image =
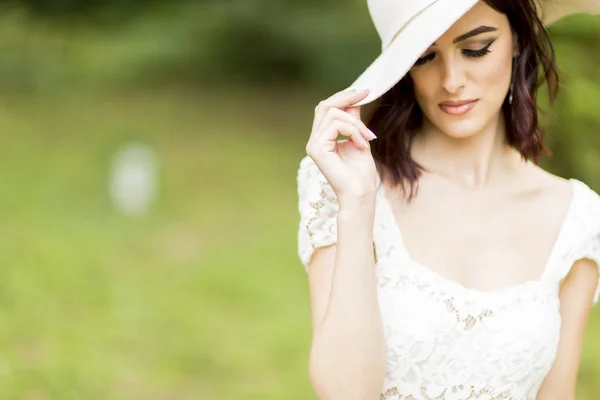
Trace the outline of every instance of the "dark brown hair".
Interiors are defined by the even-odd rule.
[[[545,82],[548,86],[551,105],[557,94],[559,81],[555,63],[555,53],[546,29],[537,14],[534,0],[484,0],[488,5],[507,16],[513,31],[517,36],[519,44],[519,54],[514,65],[513,102],[509,104],[507,95],[502,107],[506,123],[506,140],[508,144],[518,150],[523,158],[538,163],[542,153],[551,154],[544,146],[543,129],[539,123],[536,96],[537,91]],[[402,79],[379,99],[377,106],[365,120],[366,125],[377,134],[378,139],[371,142],[371,151],[382,180],[390,180],[393,186],[401,185],[406,192],[410,192],[408,198],[412,198],[416,192],[418,178],[425,169],[411,159],[410,150],[417,128],[422,124],[423,114],[415,99],[413,82],[408,72]]]

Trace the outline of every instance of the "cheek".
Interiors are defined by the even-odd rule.
[[[429,101],[430,100],[435,100],[435,96],[439,94],[440,89],[436,72],[431,68],[423,68],[416,72],[410,72],[410,75],[413,81],[414,87],[415,97],[421,108],[425,108]]]
[[[512,58],[505,56],[495,58],[490,58],[480,65],[473,73],[474,80],[480,88],[485,91],[482,95],[491,99],[496,97],[500,97],[503,99],[506,91],[510,84],[512,68]]]

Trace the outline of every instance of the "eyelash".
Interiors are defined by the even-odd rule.
[[[481,49],[477,50],[473,50],[463,49],[462,51],[465,56],[472,58],[479,58],[483,57],[491,52],[489,49],[494,42],[495,41],[491,41],[491,42]],[[435,57],[435,53],[432,53],[420,58],[415,62],[415,66],[422,65],[434,59]]]

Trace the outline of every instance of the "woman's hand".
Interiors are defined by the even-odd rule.
[[[368,93],[368,89],[363,91],[349,90],[339,92],[319,103],[315,110],[315,115],[311,135],[306,146],[306,152],[317,165],[332,187],[340,201],[356,199],[374,194],[376,186],[377,173],[374,160],[370,151],[369,142],[376,137],[372,133],[360,119],[360,107],[352,107],[352,105],[364,98]],[[338,142],[337,138],[341,134],[350,140]]]

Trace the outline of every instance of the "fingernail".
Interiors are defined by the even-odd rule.
[[[356,90],[359,92],[365,92],[370,91],[370,88],[369,87],[366,87],[362,88],[357,88]]]
[[[368,131],[373,137],[373,138],[377,138],[377,137],[373,132],[373,130],[372,132],[369,128]]]

